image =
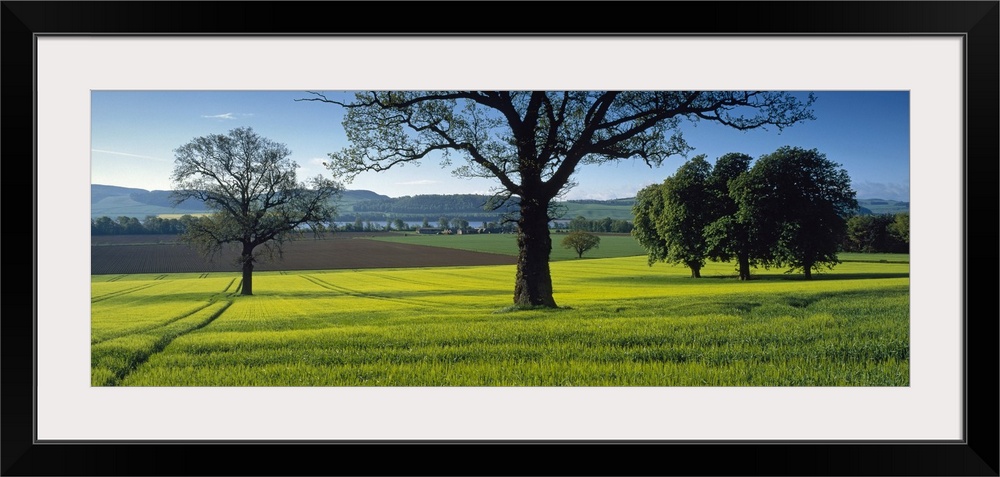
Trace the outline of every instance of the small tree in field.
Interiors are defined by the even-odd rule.
[[[572,231],[563,239],[562,244],[563,248],[572,249],[578,254],[578,258],[582,258],[583,253],[595,248],[599,248],[600,238],[599,236],[583,231]]]
[[[289,159],[290,152],[284,145],[259,136],[249,128],[237,128],[225,135],[215,134],[196,138],[175,150],[175,166],[172,176],[174,187],[173,195],[176,204],[193,197],[202,201],[215,213],[190,224],[181,238],[207,255],[218,253],[225,244],[237,244],[241,247],[239,261],[243,275],[241,295],[252,295],[252,273],[256,260],[263,254],[270,258],[280,255],[282,243],[302,225],[315,226],[333,219],[336,211],[330,201],[342,191],[339,183],[317,176],[308,184],[296,182],[297,164]]]

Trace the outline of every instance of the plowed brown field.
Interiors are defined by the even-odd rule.
[[[516,263],[516,257],[511,256],[372,240],[372,234],[340,233],[317,239],[309,236],[285,243],[282,257],[273,261],[259,260],[255,266],[255,271],[280,271],[336,269],[389,268],[452,266],[503,265]],[[235,262],[239,252],[234,248],[208,261],[187,245],[177,242],[176,236],[164,235],[125,235],[121,236],[92,236],[91,274],[171,273],[240,271]]]

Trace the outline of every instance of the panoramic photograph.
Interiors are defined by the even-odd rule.
[[[92,387],[429,387],[910,387],[910,97],[908,91],[408,91],[95,90],[91,92],[91,181],[90,346]]]

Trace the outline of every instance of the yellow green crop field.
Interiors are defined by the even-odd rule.
[[[755,270],[754,281],[736,281],[732,264],[708,263],[699,279],[691,279],[686,268],[659,264],[649,267],[644,256],[555,261],[551,264],[557,309],[511,310],[515,267],[510,265],[254,273],[254,296],[239,296],[239,273],[92,275],[91,360],[92,386],[909,386],[909,261],[847,261],[808,280],[779,271]]]
[[[442,248],[517,256],[519,251],[516,234],[431,235],[423,235],[396,232],[377,236],[376,240],[403,244],[432,246]],[[645,256],[646,252],[630,234],[600,234],[600,244],[583,255],[588,258],[608,258],[630,256]],[[550,260],[555,261],[576,259],[577,255],[573,250],[563,247],[561,243],[567,233],[556,233],[551,234],[552,246]]]

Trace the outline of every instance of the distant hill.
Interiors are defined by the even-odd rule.
[[[172,202],[169,198],[169,191],[150,191],[142,189],[107,185],[91,184],[91,214],[92,218],[104,216],[115,218],[121,216],[135,217],[141,219],[150,215],[173,214],[199,214],[207,212],[205,208],[199,201],[188,200],[174,207]]]
[[[570,219],[579,215],[592,220],[607,217],[617,219],[633,220],[631,209],[635,202],[635,198],[625,198],[609,200],[572,200],[564,202],[565,209],[564,218]],[[909,202],[881,199],[859,199],[860,214],[867,215],[909,213]]]
[[[633,221],[632,207],[635,203],[635,198],[619,198],[621,199],[601,200],[571,200],[561,203],[566,208],[562,218],[568,220],[580,216],[590,220],[602,219],[608,217],[614,220],[622,220]]]
[[[151,215],[165,215],[204,214],[208,211],[200,201],[189,199],[175,206],[170,198],[171,191],[157,190],[150,191],[143,189],[107,185],[91,184],[91,214],[92,218],[104,216],[115,218],[121,216],[135,217],[141,219]],[[344,193],[340,203],[342,208],[347,208],[360,201],[369,200],[387,199],[389,197],[365,190],[351,190]]]
[[[349,190],[344,192],[339,202],[340,214],[337,221],[349,222],[360,216],[363,220],[380,221],[398,218],[408,221],[419,221],[425,218],[434,224],[440,217],[461,218],[472,222],[497,220],[505,211],[516,212],[516,197],[500,211],[483,211],[483,206],[490,196],[469,194],[427,195],[408,196],[393,198],[366,190]],[[131,216],[141,219],[149,215],[163,215],[203,214],[207,211],[201,202],[189,199],[175,207],[169,197],[170,191],[150,190],[95,184],[91,186],[92,217],[108,216],[114,218],[121,216]],[[631,209],[635,202],[635,198],[621,198],[609,200],[569,200],[558,203],[558,211],[562,219],[568,220],[578,216],[593,220],[609,217],[614,220],[633,220]],[[909,202],[880,199],[858,199],[861,214],[892,214],[909,211]]]
[[[578,216],[582,216],[588,219],[593,220],[609,217],[616,220],[622,219],[632,221],[633,217],[631,209],[635,202],[634,197],[609,200],[572,200],[561,203],[564,207],[563,219],[571,219]],[[880,199],[859,199],[860,214],[867,215],[909,213],[909,202]]]
[[[862,214],[870,214],[879,215],[884,214],[909,213],[909,202],[881,199],[858,199],[859,206],[862,208]]]
[[[460,194],[448,195],[421,195],[363,201],[353,204],[352,209],[343,211],[341,221],[349,221],[351,217],[359,216],[366,220],[385,220],[385,218],[399,218],[406,221],[419,221],[425,218],[430,222],[436,222],[440,217],[465,219],[473,223],[483,221],[497,221],[507,214],[516,214],[518,206],[518,198],[512,198],[498,210],[485,210],[484,205],[491,199],[490,195]],[[609,217],[616,220],[632,220],[631,206],[636,202],[634,198],[607,200],[571,200],[558,203],[556,211],[560,219],[568,220],[578,216],[594,220]]]
[[[491,199],[490,195],[468,194],[430,194],[391,198],[385,197],[379,199],[359,201],[348,210],[346,206],[341,216],[341,221],[349,221],[356,217],[360,217],[365,220],[383,221],[387,219],[399,219],[409,222],[419,222],[426,219],[429,223],[437,223],[441,217],[448,219],[462,219],[472,222],[499,222],[504,216],[517,210],[518,200],[514,197],[500,208],[495,210],[486,209],[486,205]]]

